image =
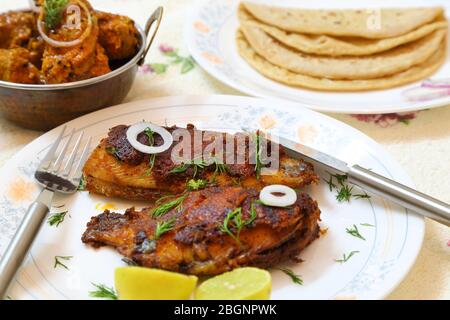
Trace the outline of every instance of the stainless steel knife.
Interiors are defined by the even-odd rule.
[[[324,153],[309,147],[281,137],[277,137],[278,141],[284,148],[286,153],[293,158],[307,160],[317,167],[321,167],[332,174],[339,174],[347,176],[347,181],[358,186],[369,193],[375,194],[402,206],[419,214],[434,220],[445,225],[450,226],[450,205],[420,192],[402,184],[378,174],[370,170],[357,165],[349,165],[343,161]]]

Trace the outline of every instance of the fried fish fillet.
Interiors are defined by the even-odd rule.
[[[218,167],[214,164],[205,167],[189,166],[184,172],[173,172],[178,165],[172,161],[171,154],[174,144],[166,151],[153,158],[134,149],[127,140],[126,133],[128,126],[121,125],[113,128],[109,131],[107,138],[103,139],[90,156],[84,167],[84,176],[87,182],[87,189],[91,192],[113,197],[119,197],[131,200],[154,200],[166,194],[176,194],[184,191],[188,180],[192,178],[214,181],[218,185],[239,185],[257,189],[270,184],[282,184],[295,188],[299,188],[317,182],[319,179],[310,163],[289,158],[284,153],[281,147],[279,148],[280,166],[276,173],[269,175],[263,175],[257,180],[255,172],[255,165],[250,163],[249,159],[252,155],[246,154],[244,164],[226,164],[226,170],[217,172]],[[205,134],[205,131],[196,130],[191,124],[187,129],[193,137],[197,133]],[[141,143],[148,144],[148,137],[142,134],[137,137]],[[162,144],[162,138],[157,135],[154,140],[155,145]],[[177,127],[165,128],[172,132]],[[228,135],[236,141],[237,135]],[[233,153],[238,154],[236,145]],[[202,147],[206,148],[208,144],[206,141]],[[227,135],[222,134],[225,140]]]
[[[211,187],[198,191],[186,193],[180,205],[157,217],[152,217],[156,206],[140,211],[129,209],[123,214],[106,211],[90,220],[82,237],[82,241],[95,247],[112,246],[120,253],[138,265],[197,275],[215,275],[243,266],[253,266],[263,268],[269,268],[288,258],[295,259],[302,249],[318,237],[320,213],[317,203],[304,193],[298,193],[295,204],[286,208],[281,208],[266,206],[257,201],[259,192],[255,189],[229,186],[230,187]],[[163,224],[170,225],[166,232],[158,236],[158,232]],[[232,217],[238,212],[239,218]],[[167,199],[167,203],[173,199]]]

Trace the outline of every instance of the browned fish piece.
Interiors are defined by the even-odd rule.
[[[298,193],[296,204],[286,208],[281,208],[266,206],[257,201],[259,192],[253,188],[231,187],[212,187],[188,193],[179,206],[158,217],[151,216],[157,206],[139,211],[128,209],[124,215],[107,211],[91,219],[82,237],[82,241],[95,247],[112,246],[121,254],[142,266],[156,268],[197,275],[215,275],[243,266],[251,266],[269,268],[288,258],[294,259],[308,244],[318,237],[320,213],[317,203],[304,193]],[[156,225],[172,222],[172,228],[155,240]],[[240,212],[241,227],[239,232],[237,222],[238,218],[233,218],[233,213]],[[228,227],[228,232],[223,228],[224,224]],[[166,204],[174,199],[166,199]]]
[[[255,164],[250,163],[251,155],[247,153],[243,164],[227,164],[225,171],[218,172],[218,168],[215,163],[204,167],[188,166],[185,171],[174,172],[174,168],[179,168],[179,164],[174,163],[171,158],[172,150],[176,144],[175,142],[171,148],[152,159],[150,155],[143,154],[132,147],[126,137],[127,125],[121,125],[113,128],[109,131],[107,138],[103,139],[93,152],[84,167],[84,175],[87,181],[87,189],[91,192],[105,195],[109,197],[120,197],[132,200],[154,200],[165,194],[176,194],[182,192],[186,189],[186,182],[192,178],[214,181],[216,185],[238,185],[259,189],[266,185],[273,184],[283,184],[296,189],[316,182],[320,179],[314,172],[313,166],[309,163],[299,160],[292,159],[286,156],[281,146],[279,151],[280,161],[279,170],[272,175],[263,175],[257,180],[255,169]],[[206,134],[206,131],[200,131],[189,125],[187,129],[192,136],[196,133]],[[148,137],[144,134],[140,134],[137,139],[144,144],[148,144]],[[154,144],[158,145],[162,144],[162,137],[155,135]],[[202,146],[203,150],[210,143],[206,141]],[[235,141],[239,135],[229,135]],[[176,127],[165,128],[172,132]],[[234,148],[234,157],[237,153],[237,147]],[[226,135],[222,134],[225,141]]]

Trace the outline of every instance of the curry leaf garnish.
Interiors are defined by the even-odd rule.
[[[45,20],[45,24],[47,31],[56,28],[61,21],[63,17],[63,12],[68,3],[68,0],[45,0],[44,2]]]
[[[173,200],[159,206],[154,209],[151,214],[154,217],[159,217],[164,215],[174,208],[178,210],[179,211],[181,211],[183,202],[187,196],[187,194],[185,194]]]
[[[62,211],[64,212],[55,213],[50,216],[47,220],[50,226],[55,226],[57,227],[63,222],[68,211]]]
[[[353,228],[346,228],[346,232],[351,235],[360,239],[365,240],[366,240],[360,233],[356,225],[354,224],[353,223]]]
[[[157,223],[153,240],[158,240],[163,234],[168,232],[172,230],[174,228],[175,224],[176,217],[172,217],[171,219]]]
[[[108,299],[113,300],[118,300],[118,296],[114,289],[101,284],[90,283],[97,289],[93,291],[88,292],[91,297]]]
[[[347,262],[351,257],[357,253],[359,253],[359,251],[351,251],[347,256],[344,252],[343,257],[342,259],[335,259],[336,262],[343,263]]]
[[[60,261],[63,260],[68,261],[74,257],[72,256],[55,256],[54,259],[54,268],[58,268],[56,267],[60,266],[68,270],[70,269],[63,263]]]
[[[299,285],[303,285],[303,281],[301,277],[302,276],[300,276],[296,274],[291,270],[287,268],[279,268],[277,269],[283,272],[291,278],[293,282]]]
[[[199,179],[195,180],[196,179],[190,179],[187,183],[187,189],[191,191],[202,189],[206,187],[208,183],[208,181],[203,179]]]

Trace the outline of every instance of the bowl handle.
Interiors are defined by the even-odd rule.
[[[146,24],[145,31],[145,33],[147,37],[147,41],[146,48],[137,64],[141,66],[144,64],[146,56],[152,44],[160,25],[163,14],[163,7],[160,6],[154,11],[148,20]],[[156,24],[150,37],[149,36],[150,30],[154,24],[156,21]]]

